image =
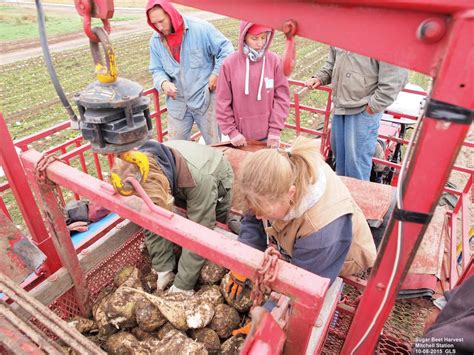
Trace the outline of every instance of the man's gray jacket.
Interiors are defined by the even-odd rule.
[[[367,57],[335,47],[331,47],[326,64],[312,76],[321,80],[322,85],[332,84],[332,95],[334,107],[334,114],[343,115],[350,115],[359,113],[365,110],[368,105],[373,112],[381,112],[394,102],[398,94],[407,82],[408,70],[395,66]]]

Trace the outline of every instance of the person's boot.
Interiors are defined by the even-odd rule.
[[[183,290],[179,288],[174,285],[172,285],[168,291],[168,294],[175,294],[179,293],[189,297],[193,296],[195,291],[193,289],[189,290]]]
[[[157,272],[155,271],[157,275],[157,290],[163,291],[164,290],[173,282],[175,278],[175,273],[171,270],[167,270],[169,271]]]

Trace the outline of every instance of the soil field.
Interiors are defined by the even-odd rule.
[[[0,39],[4,51],[10,51],[16,49],[15,45],[23,42],[28,39],[33,40],[38,39],[38,30],[36,10],[32,7],[21,8],[16,6],[6,5],[0,5]],[[54,14],[45,15],[45,23],[46,31],[49,36],[54,36],[64,34],[77,33],[83,29],[82,18],[73,12],[73,8],[62,8],[65,10]],[[114,27],[121,23],[137,20],[141,17],[137,14],[133,14],[128,16],[117,16],[111,19],[111,23]],[[92,19],[92,26],[101,26],[101,21],[96,19]]]

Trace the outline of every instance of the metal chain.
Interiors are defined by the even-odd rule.
[[[37,163],[35,167],[35,176],[37,181],[39,185],[47,185],[54,186],[55,184],[54,182],[47,178],[46,170],[50,164],[56,161],[62,162],[65,163],[64,161],[60,159],[56,156],[51,154],[44,154]]]
[[[278,261],[281,257],[281,255],[277,249],[273,246],[269,246],[264,253],[264,257],[260,266],[256,271],[256,276],[254,282],[253,288],[250,296],[253,301],[253,307],[260,305],[262,302],[265,294],[269,294],[271,290],[270,284],[276,279],[278,268]]]

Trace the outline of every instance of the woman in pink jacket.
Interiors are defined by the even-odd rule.
[[[266,140],[268,147],[279,147],[280,134],[288,114],[290,104],[288,80],[283,73],[281,61],[277,54],[269,50],[274,34],[274,30],[247,22],[242,21],[240,25],[239,50],[229,55],[222,65],[218,81],[216,96],[216,118],[223,133],[229,136],[231,143],[235,146],[245,146],[248,140]]]

